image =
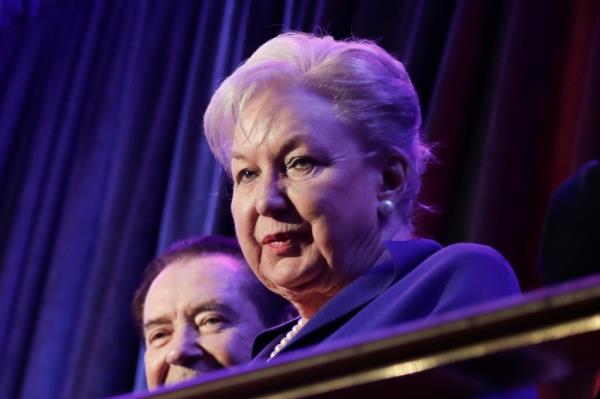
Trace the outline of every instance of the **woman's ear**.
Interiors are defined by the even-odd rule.
[[[379,200],[390,200],[397,203],[401,196],[404,190],[407,173],[408,164],[406,161],[406,157],[398,150],[394,149],[393,151],[382,152],[378,158],[381,176],[381,186],[378,195]]]

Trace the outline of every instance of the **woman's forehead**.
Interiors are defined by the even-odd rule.
[[[232,133],[232,141],[236,140],[240,143],[247,142],[249,138],[262,142],[273,131],[279,129],[289,130],[300,134],[308,132],[306,127],[314,121],[326,122],[328,124],[340,122],[334,115],[333,106],[330,101],[317,94],[299,87],[279,87],[263,91],[250,99],[240,111],[237,121]]]

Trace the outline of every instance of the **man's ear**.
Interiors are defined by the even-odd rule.
[[[404,191],[407,173],[408,164],[406,160],[406,157],[400,150],[394,149],[390,151],[381,152],[378,157],[378,165],[380,169],[381,177],[381,185],[378,195],[378,200],[390,200],[397,203]]]

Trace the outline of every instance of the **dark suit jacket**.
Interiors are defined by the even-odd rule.
[[[377,265],[351,283],[319,310],[315,315],[285,347],[280,354],[303,348],[321,346],[339,339],[353,337],[381,328],[394,326],[407,321],[426,318],[460,308],[519,293],[518,282],[508,262],[497,252],[491,248],[475,244],[456,244],[443,248],[435,242],[428,239],[385,243],[394,260]],[[298,319],[262,332],[255,340],[253,350],[254,363],[262,363]]]
[[[585,164],[556,191],[551,200],[547,213],[542,236],[540,259],[540,269],[543,282],[547,284],[554,284],[586,276],[600,272],[600,262],[597,247],[600,242],[600,159]]]

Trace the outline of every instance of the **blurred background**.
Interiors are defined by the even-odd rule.
[[[540,288],[539,253],[546,212],[553,191],[582,165],[600,156],[600,0],[481,1],[477,0],[249,0],[119,0],[0,0],[0,333],[0,398],[97,398],[134,389],[140,342],[131,316],[130,303],[146,264],[173,240],[204,233],[234,234],[229,211],[230,189],[202,136],[202,115],[215,87],[263,42],[283,31],[293,30],[372,39],[405,63],[420,96],[424,116],[423,135],[435,148],[436,159],[425,176],[421,199],[435,210],[421,213],[416,223],[419,234],[447,244],[468,240],[493,246],[511,262],[525,291]]]

